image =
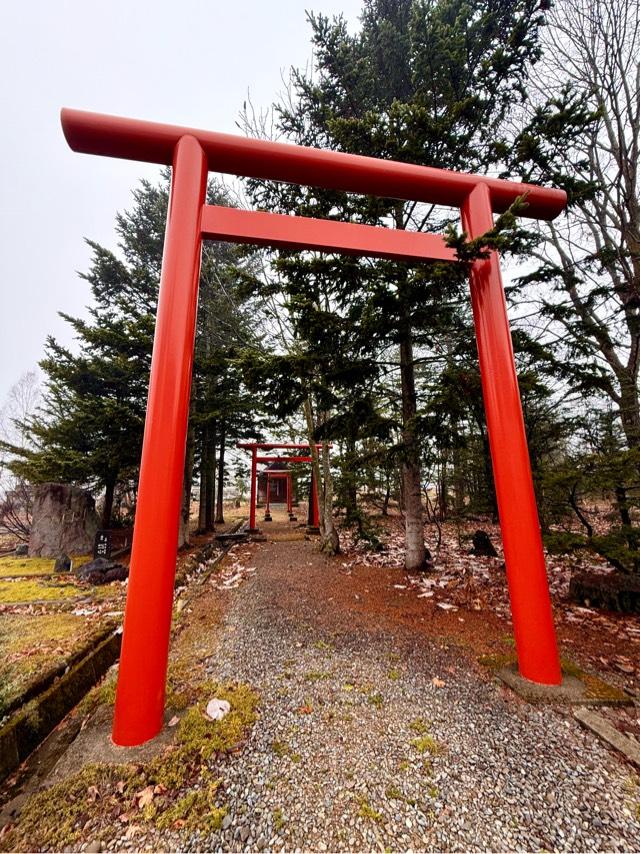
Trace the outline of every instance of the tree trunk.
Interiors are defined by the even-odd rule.
[[[498,521],[497,499],[496,497],[490,446],[488,437],[486,430],[482,429],[482,436],[483,457],[485,474],[485,480],[484,489],[489,511],[491,512],[493,523]]]
[[[345,482],[344,494],[345,512],[345,520],[346,524],[350,524],[357,518],[357,487],[355,466],[356,454],[356,444],[354,438],[350,437],[346,443],[346,448],[343,458],[343,478]]]
[[[116,479],[115,478],[105,484],[105,496],[102,519],[101,523],[103,529],[109,529],[111,525]]]
[[[627,376],[619,376],[620,390],[620,415],[623,428],[629,449],[632,450],[640,447],[640,403],[637,384],[637,380],[631,373]]]
[[[224,501],[224,469],[225,447],[225,423],[222,421],[220,432],[220,448],[218,462],[217,502],[215,520],[215,524],[224,524],[223,499]]]
[[[190,540],[190,526],[191,492],[193,474],[194,458],[195,432],[193,422],[193,416],[195,413],[195,396],[193,387],[192,386],[191,404],[190,408],[189,423],[185,453],[182,499],[179,525],[178,544],[178,549],[189,545]]]
[[[303,406],[307,427],[308,440],[310,445],[310,454],[319,497],[319,505],[320,549],[327,554],[334,555],[340,552],[340,542],[333,518],[333,493],[327,443],[323,443],[322,477],[320,461],[315,439],[315,425],[311,400],[308,396],[304,401]],[[313,500],[312,495],[309,502]]]
[[[407,321],[400,347],[400,361],[402,396],[402,434],[404,459],[402,465],[402,473],[405,522],[405,567],[409,572],[424,568],[426,556],[423,525],[423,512],[421,494],[421,476],[418,441],[415,435],[415,422],[417,407],[412,337],[411,330]]]
[[[208,431],[207,460],[206,479],[205,510],[205,530],[209,532],[214,530],[214,522],[213,520],[214,514],[215,482],[216,460],[217,426],[215,421],[211,421]]]
[[[388,510],[390,498],[391,488],[390,484],[391,474],[390,470],[385,471],[385,492],[382,507],[382,515],[386,517],[388,514]]]
[[[453,467],[454,503],[455,515],[458,517],[462,516],[464,509],[465,488],[464,471],[462,460],[461,448],[454,445],[452,459]]]
[[[208,424],[204,423],[202,428],[201,443],[200,468],[199,475],[200,479],[199,494],[198,532],[203,533],[206,529],[206,493],[208,460]]]

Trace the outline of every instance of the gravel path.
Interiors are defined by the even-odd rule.
[[[188,850],[496,850],[628,851],[640,848],[639,791],[632,770],[563,712],[527,706],[487,679],[462,649],[447,644],[441,638],[425,639],[398,623],[348,607],[359,595],[338,561],[322,558],[308,541],[253,544],[249,562],[258,569],[232,593],[231,605],[208,666],[212,677],[250,682],[261,693],[261,716],[243,750],[214,765],[223,780],[228,811],[222,830],[208,837],[197,833],[177,843]]]

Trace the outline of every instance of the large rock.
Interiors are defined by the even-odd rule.
[[[600,574],[585,571],[573,573],[570,580],[569,599],[582,605],[593,608],[603,608],[611,611],[629,614],[640,614],[640,576],[633,574],[624,574],[620,572],[612,572],[605,574]]]
[[[483,530],[476,530],[472,540],[473,546],[470,553],[476,556],[495,557],[497,556],[497,552],[492,543],[487,532]]]
[[[129,571],[127,567],[119,563],[106,558],[99,557],[79,567],[77,573],[79,580],[94,585],[100,585],[110,583],[114,581],[122,581],[128,578]]]
[[[57,558],[62,553],[73,555],[91,553],[94,539],[99,526],[99,520],[95,508],[95,501],[89,492],[78,487],[66,484],[46,483],[36,487],[34,499],[29,547],[29,556]]]

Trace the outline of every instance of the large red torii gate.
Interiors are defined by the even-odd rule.
[[[364,194],[460,207],[464,231],[474,240],[493,228],[493,212],[501,212],[526,195],[525,217],[553,220],[567,205],[564,191],[446,170],[74,110],[64,109],[60,118],[67,141],[74,151],[173,166],[160,286],[114,721],[113,740],[117,745],[140,745],[162,729],[180,506],[198,294],[201,245],[203,238],[386,258],[405,261],[456,261],[456,255],[440,236],[361,225],[240,210],[204,205],[208,170]],[[471,294],[481,375],[520,673],[534,682],[553,685],[562,681],[507,313],[497,252],[471,266]]]

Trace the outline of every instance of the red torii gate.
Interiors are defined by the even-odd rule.
[[[312,463],[312,456],[267,456],[257,457],[258,451],[283,450],[302,450],[311,448],[309,443],[268,443],[255,442],[251,443],[237,443],[235,447],[245,450],[250,450],[252,455],[251,469],[250,508],[250,514],[248,532],[257,534],[256,519],[257,493],[257,465],[261,463],[279,462]],[[319,504],[315,474],[312,467],[310,504],[311,508],[311,528],[317,528],[319,523]],[[316,446],[319,451],[323,450],[323,445],[318,443]],[[333,446],[327,444],[327,449]],[[288,506],[290,512],[292,508]]]
[[[198,294],[202,238],[412,261],[456,261],[456,255],[441,236],[330,221],[231,209],[204,204],[208,170],[369,195],[460,207],[464,231],[474,240],[493,228],[493,212],[504,212],[516,199],[526,196],[524,216],[553,220],[567,205],[564,191],[465,173],[86,112],[64,109],[60,118],[67,141],[74,151],[173,166],[145,427],[112,740],[118,745],[140,745],[162,729],[178,530]],[[560,684],[562,679],[507,313],[497,252],[471,266],[471,294],[485,407],[520,673],[524,678],[547,685]]]

